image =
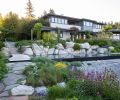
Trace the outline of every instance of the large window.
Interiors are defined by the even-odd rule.
[[[51,17],[51,21],[49,21],[53,23],[64,24],[68,24],[67,19],[59,18],[55,17]]]
[[[55,23],[53,22],[55,22],[55,18],[53,16],[51,19],[51,22]]]
[[[91,23],[93,22],[90,22],[84,21],[84,26],[91,26],[91,28],[93,24]]]
[[[58,18],[55,18],[55,23],[58,23]]]

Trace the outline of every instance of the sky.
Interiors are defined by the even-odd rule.
[[[120,0],[31,0],[32,3],[34,8],[34,13],[36,17],[38,17],[42,15],[44,10],[49,11],[50,8],[54,9],[55,13],[61,15],[61,14],[67,16],[78,18],[85,18],[94,20],[102,22],[112,22],[110,21],[116,22],[120,22]],[[26,16],[26,2],[27,4],[28,0],[0,0],[0,12],[3,16],[7,14],[7,13],[11,11],[16,13],[20,16]]]

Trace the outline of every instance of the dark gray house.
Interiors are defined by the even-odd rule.
[[[104,24],[93,20],[86,19],[82,19],[70,17],[61,15],[52,14],[48,14],[42,17],[49,22],[50,26],[48,27],[44,27],[43,30],[48,30],[52,32],[56,32],[57,29],[59,29],[61,34],[61,38],[66,39],[70,39],[71,35],[70,32],[70,28],[74,27],[78,29],[79,29],[80,34],[81,33],[84,33],[86,31],[91,31],[92,33],[96,33],[102,30],[102,28]]]

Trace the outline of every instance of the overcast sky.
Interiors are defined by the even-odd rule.
[[[35,9],[34,15],[35,13],[36,17],[40,16],[43,12],[44,10],[48,11],[50,8],[54,9],[57,14],[62,14],[66,16],[69,16],[79,18],[83,18],[92,19],[94,20],[107,22],[109,21],[120,22],[120,0],[31,0],[32,4],[33,2],[34,11]],[[26,2],[27,4],[28,0],[0,0],[0,14],[1,12],[3,16],[4,15],[7,13],[11,11],[16,13],[21,16],[25,16],[26,10],[25,11],[26,6]]]

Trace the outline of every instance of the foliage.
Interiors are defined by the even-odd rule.
[[[56,64],[55,62],[55,66],[54,64],[55,68],[59,69],[66,68],[67,68],[67,65],[65,63],[61,62],[57,62]]]
[[[94,100],[119,100],[120,96],[120,88],[119,83],[116,78],[116,76],[113,71],[109,70],[104,70],[106,71],[102,73],[96,72],[89,72],[86,74],[82,72],[81,71],[77,72],[75,70],[70,73],[73,74],[73,78],[72,76],[66,85],[67,86],[63,88],[63,87],[54,86],[50,88],[49,87],[49,91],[48,93],[49,97],[52,97],[52,100],[56,99],[57,98],[70,98],[75,97],[79,99],[77,100],[89,100],[87,99]],[[62,97],[61,93],[64,93],[64,96]],[[79,74],[76,74],[77,73]]]
[[[59,39],[59,43],[61,43],[64,47],[65,49],[66,45],[66,40]]]
[[[74,66],[79,67],[81,66],[81,62],[77,61],[74,61],[70,63],[70,66]]]
[[[28,18],[32,19],[34,16],[33,12],[34,10],[32,4],[33,3],[29,0],[28,1],[27,6],[26,11],[27,9],[27,14]]]
[[[49,42],[54,41],[52,40],[56,40],[56,38],[55,33],[48,32],[44,32],[43,34],[43,38],[42,36],[44,42],[48,43]]]
[[[24,71],[24,73],[27,77],[27,83],[28,85],[37,86],[45,86],[43,85],[48,86],[54,85],[58,82],[60,82],[67,79],[68,71],[65,69],[59,69],[59,70],[54,67],[55,62],[49,59],[41,57],[37,57],[39,58],[34,58],[31,60],[37,64],[34,66],[28,66]]]
[[[75,50],[80,50],[80,45],[77,43],[75,43],[73,47],[74,50],[77,51]]]
[[[7,69],[5,63],[5,59],[4,55],[0,52],[0,80],[3,79],[4,75],[7,73]]]
[[[26,46],[31,45],[35,42],[34,41],[28,40],[24,40],[20,41],[17,41],[15,44],[16,47],[22,46]]]
[[[34,32],[37,33],[37,38],[38,40],[41,39],[41,35],[42,25],[41,23],[36,23],[34,26]]]
[[[1,48],[5,46],[3,42],[1,40],[0,43],[0,51],[1,49]]]
[[[85,34],[87,39],[90,39],[91,37],[92,36],[90,31],[85,31],[85,33],[83,34]]]
[[[70,92],[68,91],[67,90],[67,89],[63,87],[55,86],[53,86],[48,89],[49,91],[48,92],[48,96],[50,99],[51,100],[55,100],[57,98],[64,98],[62,99],[66,98],[67,92]]]
[[[15,32],[15,29],[18,24],[18,15],[14,13],[11,12],[7,14],[4,19],[3,23],[3,27],[9,30],[9,32]]]
[[[51,14],[55,15],[55,11],[54,10],[50,8],[49,13],[50,14]]]
[[[107,31],[111,29],[112,29],[112,25],[108,24],[110,25],[104,25],[103,27],[103,31]]]

